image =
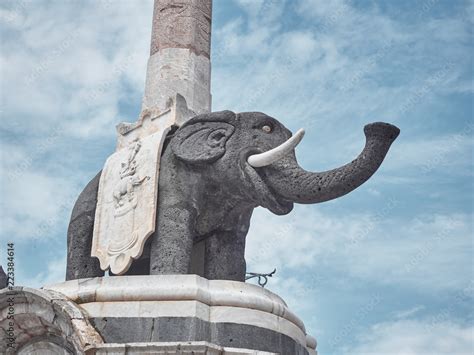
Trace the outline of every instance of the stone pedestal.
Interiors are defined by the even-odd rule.
[[[25,349],[42,349],[46,346],[63,349],[63,353],[112,354],[253,354],[315,355],[316,340],[307,335],[302,321],[289,310],[281,298],[269,291],[254,285],[232,281],[208,280],[195,275],[158,275],[154,276],[128,276],[81,279],[48,286],[39,291],[25,288],[18,289],[18,299],[23,299],[22,315],[17,317],[17,332],[32,333],[28,328],[43,328],[39,334],[27,339],[20,336],[21,344],[16,344]],[[2,327],[5,321],[6,295],[6,290],[0,293],[0,300],[2,307]]]

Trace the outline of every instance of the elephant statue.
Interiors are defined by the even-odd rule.
[[[307,204],[319,203],[340,197],[355,189],[370,178],[381,164],[390,146],[399,134],[399,129],[391,124],[377,122],[365,126],[366,145],[360,155],[347,165],[324,172],[308,172],[298,165],[295,155],[295,147],[303,137],[305,131],[301,130],[294,135],[277,120],[263,113],[257,112],[234,113],[228,110],[195,116],[180,127],[174,127],[167,136],[163,146],[160,166],[158,208],[155,233],[149,237],[141,257],[133,262],[127,274],[186,274],[191,272],[191,257],[193,246],[198,242],[204,242],[205,255],[203,276],[209,279],[245,281],[246,265],[244,255],[246,237],[254,208],[261,206],[278,215],[288,214],[292,209],[294,203]],[[100,269],[98,260],[90,256],[99,177],[100,173],[93,178],[80,195],[74,207],[68,231],[68,259],[66,280],[101,276],[105,273]]]

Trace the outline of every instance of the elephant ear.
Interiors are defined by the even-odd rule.
[[[235,129],[233,125],[224,122],[198,121],[198,122],[184,126],[176,132],[175,136],[172,140],[171,144],[171,148],[173,152],[179,159],[189,163],[211,163],[217,160],[223,156],[225,152],[227,142],[233,133]]]

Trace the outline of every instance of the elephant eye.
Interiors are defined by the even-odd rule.
[[[271,133],[272,131],[272,127],[269,125],[267,124],[263,126],[262,127],[261,129],[266,133]]]

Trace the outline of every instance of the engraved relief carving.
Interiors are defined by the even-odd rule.
[[[109,269],[114,275],[121,275],[127,272],[133,260],[139,258],[142,254],[145,243],[155,230],[160,160],[164,140],[172,125],[182,120],[181,114],[186,111],[177,102],[170,109],[159,116],[152,116],[150,112],[145,113],[138,123],[120,125],[118,129],[119,135],[116,152],[107,159],[101,174],[97,196],[97,205],[95,217],[91,255],[98,258],[100,262],[100,268],[105,271]]]
[[[164,125],[160,131],[144,136],[145,132],[123,141],[124,146],[109,157],[106,162],[100,179],[91,255],[99,258],[101,270],[110,269],[113,274],[118,275],[125,273],[131,264],[133,259],[137,258],[142,254],[144,245],[147,239],[154,232],[156,216],[157,187],[159,168],[159,159],[163,140],[168,130]],[[143,131],[144,125],[136,129]]]
[[[114,216],[122,216],[137,207],[138,200],[135,194],[135,187],[141,185],[144,181],[150,178],[148,175],[142,178],[137,173],[137,163],[135,158],[141,147],[141,143],[138,138],[133,144],[129,146],[129,154],[127,160],[121,163],[121,169],[119,174],[121,179],[116,186],[113,192],[115,211]]]

